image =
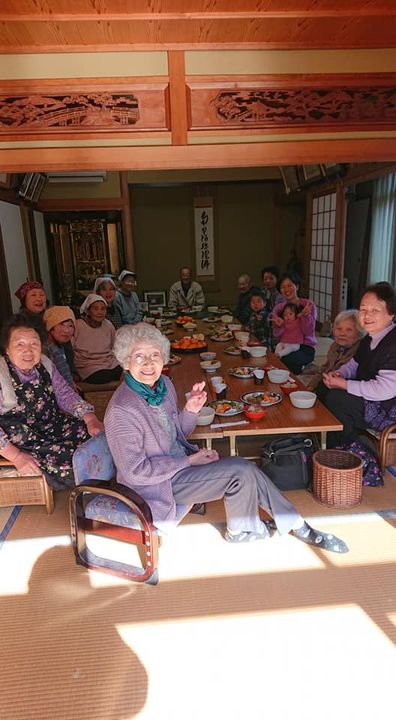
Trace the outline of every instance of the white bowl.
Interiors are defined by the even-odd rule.
[[[225,324],[232,323],[233,317],[234,316],[227,314],[225,314],[220,317],[221,321]]]
[[[200,353],[200,357],[202,361],[205,361],[214,360],[216,356],[216,352],[212,352],[206,351],[208,352],[204,352]]]
[[[241,330],[242,326],[241,324],[236,324],[238,323],[232,324],[234,323],[228,323],[228,329],[233,332],[236,332]]]
[[[203,310],[204,306],[202,305],[195,305],[192,307],[192,311],[193,310],[197,312],[201,312]]]
[[[217,312],[218,308],[218,306],[208,306],[207,308],[209,312],[213,313]]]
[[[196,323],[185,323],[183,326],[183,328],[189,332],[193,332],[196,328],[197,327]]]
[[[274,369],[268,370],[268,377],[271,383],[284,383],[289,378],[290,374],[289,370],[277,369],[278,368]]]
[[[252,357],[263,357],[265,356],[267,352],[267,348],[263,346],[252,346],[247,348],[247,349]]]
[[[250,335],[248,332],[244,332],[236,331],[238,332],[234,332],[234,336],[237,341],[242,345],[246,345],[249,340]]]
[[[220,361],[216,361],[210,360],[212,361],[204,361],[200,362],[200,365],[202,369],[209,373],[215,372],[217,369],[221,367],[221,363]]]
[[[289,397],[291,402],[295,407],[303,409],[310,408],[314,405],[317,398],[316,394],[312,392],[306,391],[295,391],[291,393],[290,392]]]
[[[204,406],[199,412],[197,418],[197,425],[209,425],[213,422],[215,414],[215,413],[214,409],[206,406]]]

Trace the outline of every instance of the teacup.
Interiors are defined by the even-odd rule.
[[[227,389],[227,385],[223,383],[221,383],[215,386],[215,388],[216,396],[217,400],[222,400],[226,398]]]
[[[265,372],[264,370],[260,368],[256,368],[253,373],[254,377],[254,383],[257,385],[261,385],[263,382]]]

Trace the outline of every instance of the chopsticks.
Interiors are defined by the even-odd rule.
[[[242,421],[236,421],[225,423],[219,423],[217,424],[215,423],[211,425],[211,429],[223,428],[226,427],[238,425],[242,425],[249,424],[249,421],[245,420],[240,420]]]

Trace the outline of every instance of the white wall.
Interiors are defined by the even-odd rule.
[[[37,243],[40,267],[40,273],[50,306],[53,304],[53,300],[51,278],[48,255],[47,243],[45,229],[44,218],[43,213],[34,211],[34,221]]]
[[[28,277],[28,269],[23,232],[22,224],[19,206],[13,204],[0,201],[0,220],[9,285],[13,310],[15,312],[19,311],[20,305],[19,300],[15,297],[14,292]]]

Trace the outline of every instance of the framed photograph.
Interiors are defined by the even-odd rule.
[[[150,291],[144,292],[144,302],[146,302],[149,310],[155,308],[162,307],[166,307],[166,290],[160,291]]]
[[[300,179],[299,179],[297,166],[280,166],[279,168],[283,181],[285,189],[286,195],[293,191],[296,191],[300,189]]]
[[[323,167],[321,164],[314,164],[310,165],[304,165],[302,169],[304,181],[307,182],[318,180],[324,177],[325,175]]]
[[[12,176],[11,174],[4,173],[0,173],[0,188],[7,189],[11,188]]]

